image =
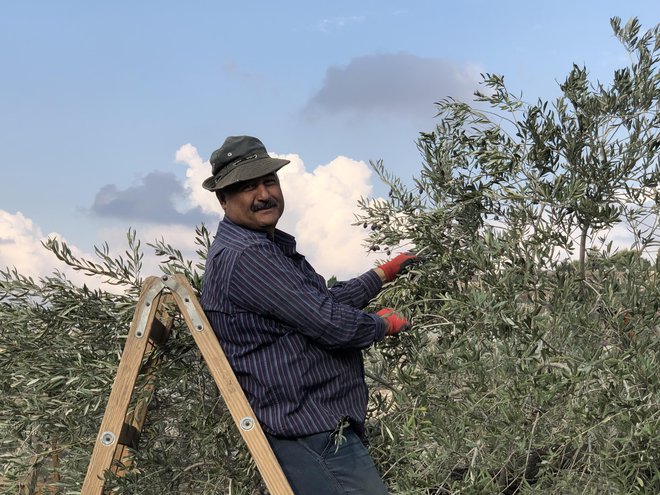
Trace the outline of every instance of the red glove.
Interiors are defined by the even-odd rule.
[[[421,261],[419,257],[412,253],[401,253],[389,261],[379,266],[379,268],[385,273],[386,282],[390,282],[403,270],[412,264]]]
[[[407,319],[400,315],[394,312],[394,310],[390,308],[384,308],[379,311],[376,314],[382,318],[383,318],[387,326],[386,331],[386,335],[389,336],[397,334],[402,331],[408,330],[412,324]]]

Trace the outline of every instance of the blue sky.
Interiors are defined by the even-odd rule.
[[[121,249],[121,233],[133,226],[145,234],[180,239],[201,220],[214,230],[218,216],[193,180],[208,172],[206,160],[228,135],[247,134],[258,136],[272,153],[298,156],[288,176],[291,184],[286,200],[294,218],[285,226],[307,241],[304,246],[327,272],[350,275],[360,264],[332,268],[333,259],[314,244],[314,239],[351,237],[350,214],[359,195],[381,195],[385,190],[364,164],[381,158],[388,169],[408,181],[419,169],[421,160],[414,144],[418,133],[434,128],[434,102],[448,96],[469,99],[483,72],[503,74],[508,87],[530,100],[552,98],[574,62],[588,67],[593,80],[608,81],[615,68],[626,65],[628,56],[613,36],[608,19],[638,17],[646,29],[660,22],[658,0],[529,2],[441,1],[224,2],[220,1],[6,1],[0,12],[0,159],[3,175],[0,188],[0,263],[36,273],[48,271],[55,261],[41,258],[38,240],[55,233],[84,253],[106,239]],[[311,210],[318,216],[341,210],[345,216],[320,236]],[[326,205],[326,210],[315,210],[317,201]],[[351,256],[364,257],[354,249]]]

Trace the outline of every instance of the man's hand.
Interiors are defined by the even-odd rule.
[[[377,271],[379,268],[382,272],[381,280],[382,278],[384,282],[390,282],[394,280],[396,276],[411,265],[422,261],[423,259],[415,254],[414,253],[406,252],[398,255],[389,261],[377,267]]]
[[[379,316],[385,321],[386,325],[386,335],[389,336],[397,334],[402,331],[408,330],[411,326],[411,322],[399,314],[395,313],[393,309],[389,308],[384,308],[376,313]]]

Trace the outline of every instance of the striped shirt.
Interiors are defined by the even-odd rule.
[[[350,281],[338,283],[329,290],[324,280],[296,250],[295,238],[277,229],[273,240],[264,232],[250,230],[235,224],[225,218],[220,224],[207,258],[201,301],[202,306],[255,413],[265,431],[276,436],[295,437],[333,430],[343,418],[348,418],[360,432],[363,428],[367,401],[367,388],[365,383],[362,350],[384,337],[385,325],[380,316],[360,311],[381,289],[380,277],[372,270]]]

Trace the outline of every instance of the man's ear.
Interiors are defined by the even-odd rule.
[[[224,209],[222,210],[226,210],[226,196],[222,190],[217,190],[216,192],[216,196],[221,205],[221,207]]]

